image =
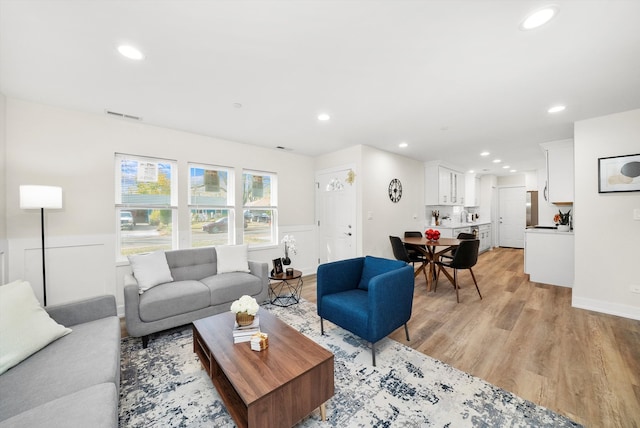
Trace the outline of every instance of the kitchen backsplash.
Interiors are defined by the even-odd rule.
[[[442,221],[443,219],[450,218],[452,221],[452,223],[462,223],[466,222],[466,215],[464,220],[463,218],[463,214],[478,214],[478,208],[476,207],[450,206],[428,205],[425,208],[425,217],[427,224],[431,224],[432,213],[436,210],[439,214],[439,220]]]

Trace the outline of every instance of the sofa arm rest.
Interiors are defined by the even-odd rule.
[[[369,307],[371,316],[369,319],[369,330],[374,338],[377,340],[387,335],[396,328],[405,323],[410,319],[412,311],[412,305],[415,285],[414,284],[414,272],[412,266],[408,265],[398,269],[384,273],[372,278],[369,284],[368,295]]]
[[[97,297],[60,305],[48,306],[46,309],[50,316],[58,323],[67,327],[92,321],[112,316],[117,316],[117,310],[115,296],[111,295]]]

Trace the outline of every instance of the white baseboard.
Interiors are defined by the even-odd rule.
[[[617,316],[636,320],[640,320],[640,310],[638,307],[616,303],[604,302],[600,300],[596,300],[587,298],[575,297],[572,297],[572,307],[604,313]]]

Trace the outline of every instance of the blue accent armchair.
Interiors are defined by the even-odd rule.
[[[375,367],[375,343],[404,324],[407,341],[409,337],[407,323],[411,316],[414,287],[414,272],[411,266],[402,261],[367,256],[323,264],[318,267],[317,276],[317,310],[321,320],[321,333],[324,334],[324,318],[371,343],[373,364]]]

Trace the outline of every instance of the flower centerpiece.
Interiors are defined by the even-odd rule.
[[[554,219],[553,219],[559,231],[569,231],[570,227],[570,216],[571,210],[567,211],[569,212],[563,213],[560,209],[558,213],[554,215]]]
[[[236,314],[236,321],[240,326],[249,325],[254,321],[255,316],[259,310],[259,306],[255,298],[244,294],[241,298],[233,302],[230,308],[230,310]]]
[[[291,260],[289,257],[289,251],[293,254],[297,254],[296,241],[294,235],[285,235],[280,242],[284,244],[285,257],[281,259],[284,265],[291,265]]]

